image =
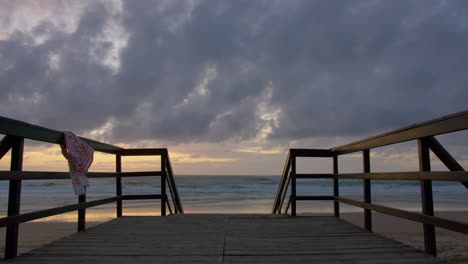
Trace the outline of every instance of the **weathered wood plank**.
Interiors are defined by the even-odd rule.
[[[120,154],[122,156],[151,156],[153,155],[158,156],[167,154],[168,152],[166,148],[141,148],[139,149],[122,149],[117,153]]]
[[[464,171],[463,167],[459,164],[456,160],[439,142],[435,137],[429,137],[425,139],[428,146],[432,151],[449,170],[454,171]],[[464,185],[468,190],[468,180],[465,181],[461,183]]]
[[[0,134],[16,136],[41,141],[58,144],[63,144],[63,132],[43,127],[12,119],[0,116]],[[102,152],[111,153],[115,153],[122,148],[108,144],[85,138],[81,137],[79,138],[92,147],[94,150]]]
[[[7,136],[9,135],[5,136],[4,136],[0,142],[0,159],[3,158],[4,155],[8,153],[8,152],[11,148],[13,144],[13,140],[14,141],[12,136]]]
[[[421,123],[412,125],[408,127],[386,133],[338,147],[332,148],[332,151],[336,154],[340,155],[364,150],[407,141],[429,136],[433,136],[468,129],[468,111],[458,113]]]
[[[0,180],[33,180],[56,179],[70,179],[69,172],[58,172],[36,171],[0,171]],[[118,176],[123,177],[134,177],[157,176],[161,176],[166,174],[160,171],[159,171],[145,171],[141,172],[89,172],[85,174],[89,178],[113,178]]]
[[[433,171],[429,172],[394,172],[372,173],[351,173],[335,174],[334,178],[339,179],[378,179],[401,180],[428,180],[451,181],[468,181],[468,172],[462,171]]]
[[[77,233],[30,252],[14,260],[14,263],[126,263],[319,263],[436,263],[434,258],[403,244],[366,231],[335,217],[287,217],[281,214],[275,217],[263,215],[191,215],[177,214],[164,217],[120,217],[109,222],[90,228],[85,232]]]
[[[296,157],[332,157],[333,155],[332,151],[329,149],[290,149],[291,156]]]
[[[110,198],[106,198],[92,201],[88,202],[70,205],[64,206],[48,209],[27,213],[22,214],[14,216],[11,216],[0,218],[0,228],[8,225],[12,223],[21,223],[51,216],[64,213],[86,208],[93,207],[113,202],[121,199],[117,197],[112,197]]]

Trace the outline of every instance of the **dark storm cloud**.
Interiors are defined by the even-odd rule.
[[[398,127],[466,109],[468,60],[468,9],[465,1],[406,1],[399,1],[151,1],[123,1],[123,13],[114,15],[102,4],[94,4],[86,8],[74,33],[65,33],[46,20],[31,32],[18,32],[0,42],[0,82],[2,93],[0,110],[4,115],[57,128],[84,132],[101,127],[109,121],[112,128],[105,136],[113,141],[130,141],[134,139],[158,139],[178,142],[201,141],[222,141],[228,139],[251,139],[264,132],[271,139],[296,139],[317,136],[343,136],[367,134]],[[103,63],[115,45],[114,41],[96,41],[108,30],[106,26],[117,19],[128,35],[127,43],[120,53],[118,70],[114,71]],[[50,54],[60,54],[60,69],[50,70]],[[47,40],[38,46],[31,40],[39,34],[47,34]]]

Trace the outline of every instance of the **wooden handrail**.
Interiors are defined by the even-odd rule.
[[[0,181],[5,180],[35,180],[58,179],[70,179],[69,172],[59,172],[37,171],[0,171]],[[89,178],[104,178],[125,177],[138,177],[157,176],[161,176],[163,173],[160,171],[144,171],[140,172],[119,172],[121,173],[113,172],[89,172],[85,175]]]
[[[468,129],[468,111],[464,111],[425,122],[413,125],[369,138],[333,148],[331,150],[334,154],[341,155],[361,151],[366,149],[370,149],[417,139],[425,137],[449,133]]]
[[[291,180],[291,194],[286,205],[285,214],[291,206],[291,215],[296,216],[296,200],[334,200],[334,215],[339,218],[339,204],[343,203],[364,208],[364,225],[367,230],[372,231],[372,211],[378,212],[410,220],[423,224],[425,249],[428,254],[436,255],[435,232],[435,226],[462,233],[468,234],[468,224],[434,216],[434,211],[432,193],[432,181],[457,181],[463,183],[468,190],[468,173],[463,168],[433,136],[468,129],[468,110],[459,113],[424,122],[366,139],[330,149],[291,149],[287,156],[285,165],[273,207],[272,213],[282,213],[283,203]],[[421,184],[422,213],[416,213],[371,203],[371,180],[418,180]],[[371,173],[370,168],[370,149],[407,141],[417,139],[420,170],[416,172],[389,172]],[[312,174],[296,173],[296,168],[290,169],[290,164],[295,164],[296,157],[333,157],[333,174]],[[305,196],[296,194],[296,178],[312,179],[323,178],[333,179],[333,190],[334,196]],[[363,173],[338,173],[338,157],[341,155],[361,151],[363,155]],[[339,179],[363,179],[363,202],[339,196]],[[431,149],[450,171],[431,171],[429,153]]]
[[[82,209],[101,205],[114,202],[122,198],[118,197],[109,197],[111,198],[106,198],[98,200],[88,202],[80,203],[69,205],[53,208],[27,213],[11,216],[0,218],[0,228],[13,224],[17,224],[39,219],[52,216],[61,214]]]
[[[43,127],[12,119],[0,116],[0,134],[9,135],[30,139],[45,142],[57,144],[63,144],[63,132]],[[82,137],[79,138],[85,142],[89,145],[96,151],[114,154],[123,149],[123,148],[105,143]]]
[[[119,154],[123,156],[156,156],[167,155],[168,152],[166,148],[141,148],[137,149],[122,149],[118,151],[118,155]]]
[[[273,214],[277,213],[281,213],[281,207],[284,199],[283,194],[283,192],[286,192],[287,187],[285,188],[288,176],[291,163],[290,162],[291,152],[288,152],[282,175],[274,203],[272,211]]]
[[[335,201],[336,200],[340,202],[359,207],[378,212],[385,214],[394,216],[424,224],[428,224],[449,230],[466,234],[468,234],[468,224],[461,222],[457,221],[434,216],[427,215],[389,207],[375,204],[368,203],[347,198],[343,197],[335,197]]]
[[[170,156],[169,157],[168,152],[166,149],[166,156],[167,154],[166,163],[167,177],[169,185],[169,189],[171,194],[172,200],[174,204],[174,209],[176,213],[184,213],[184,211],[180,198],[176,184],[175,180],[171,163]]]
[[[167,196],[165,187],[168,182],[175,213],[183,213],[183,209],[178,192],[170,162],[168,150],[164,148],[126,149],[116,146],[81,137],[79,138],[89,145],[96,151],[114,154],[116,155],[116,172],[88,172],[87,177],[92,178],[116,178],[116,196],[93,201],[86,201],[86,195],[79,195],[77,204],[58,207],[28,213],[20,214],[21,180],[69,179],[69,172],[22,171],[23,151],[24,138],[61,145],[64,141],[63,132],[39,126],[0,116],[0,133],[5,135],[0,141],[0,159],[11,150],[11,171],[0,171],[0,181],[8,180],[10,184],[8,216],[0,219],[0,227],[7,227],[5,253],[5,259],[16,257],[18,244],[18,224],[42,218],[78,210],[78,231],[84,231],[86,220],[86,208],[109,203],[116,202],[117,217],[122,216],[122,200],[151,199],[161,199],[161,215],[166,215],[166,208],[173,212]],[[122,177],[141,177],[144,176],[161,176],[161,194],[122,195]],[[143,156],[152,155],[161,156],[161,171],[122,172],[121,156]]]

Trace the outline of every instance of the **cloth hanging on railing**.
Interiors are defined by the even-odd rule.
[[[86,193],[86,187],[89,186],[88,179],[85,174],[86,174],[93,161],[94,149],[79,139],[76,135],[69,131],[65,131],[64,134],[65,144],[63,145],[61,144],[62,153],[68,161],[70,176],[73,186],[76,195],[81,195]]]

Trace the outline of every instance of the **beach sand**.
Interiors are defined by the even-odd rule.
[[[76,232],[77,227],[76,222],[50,222],[35,222],[25,223],[20,225],[20,234],[19,249],[20,253],[39,247],[47,243]],[[416,248],[423,249],[423,244],[422,225],[414,222],[373,212],[373,228],[375,232],[387,237],[403,242]],[[467,235],[436,228],[437,236],[438,258],[449,263],[468,263],[468,237]],[[451,211],[449,212],[439,212],[438,215],[445,218],[457,220],[463,222],[468,222],[468,212],[464,211]],[[363,213],[342,213],[340,218],[362,227],[363,221]],[[4,252],[4,247],[5,227],[0,230],[0,251]],[[98,222],[88,222],[86,227],[91,227],[100,223]]]

